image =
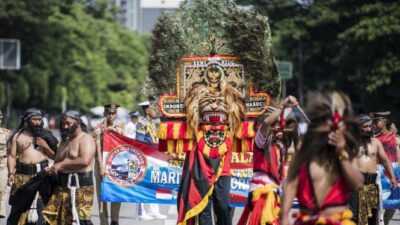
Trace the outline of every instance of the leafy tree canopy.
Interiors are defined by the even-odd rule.
[[[22,69],[17,71],[0,71],[0,109],[6,105],[5,83],[10,83],[13,107],[20,109],[34,106],[50,112],[60,112],[63,96],[67,101],[68,108],[86,112],[89,108],[109,102],[116,102],[128,108],[134,108],[137,101],[141,100],[140,92],[146,73],[148,50],[148,39],[126,29],[113,20],[114,9],[108,7],[106,0],[93,1],[89,4],[82,0],[55,1],[51,0],[1,0],[0,5],[0,28],[1,38],[12,38],[21,40]]]
[[[176,69],[180,61],[183,56],[204,56],[210,54],[235,55],[239,56],[246,69],[247,76],[257,90],[268,92],[273,98],[279,97],[280,93],[281,80],[276,65],[274,55],[272,51],[270,32],[267,18],[258,13],[254,13],[241,9],[230,0],[196,0],[188,4],[184,4],[177,10],[162,17],[158,22],[153,30],[151,56],[149,63],[149,79],[147,83],[146,90],[147,94],[152,97],[166,93],[173,93],[176,85]]]
[[[289,60],[294,62],[296,79],[288,82],[288,87],[293,89],[299,84],[304,84],[304,90],[299,91],[306,92],[312,90],[338,89],[350,94],[354,101],[361,104],[364,111],[385,110],[393,110],[399,114],[400,92],[396,91],[400,88],[400,21],[400,2],[387,0],[379,1],[312,0],[237,0],[239,4],[250,5],[257,11],[269,17],[270,21],[273,42],[278,60]]]

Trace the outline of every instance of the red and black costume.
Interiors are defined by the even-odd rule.
[[[211,204],[212,202],[216,212],[218,211],[217,224],[222,225],[231,225],[231,208],[229,204],[230,192],[230,164],[232,143],[229,132],[228,126],[224,125],[201,125],[196,137],[197,143],[194,149],[187,154],[184,165],[181,183],[178,194],[178,225],[194,224],[194,220],[197,215],[199,216],[199,224],[205,225],[212,224],[212,215]]]
[[[308,211],[312,211],[313,213],[318,214],[322,210],[334,206],[344,206],[348,204],[349,200],[350,190],[345,181],[343,177],[338,177],[333,184],[330,190],[321,204],[318,204],[309,168],[309,164],[305,164],[300,168],[299,175],[299,182],[296,196],[298,200],[300,208],[304,209]]]
[[[299,181],[296,196],[298,200],[300,209],[304,211],[310,212],[311,216],[309,215],[303,215],[299,213],[295,213],[294,216],[296,218],[295,225],[330,224],[336,225],[345,224],[354,224],[351,220],[352,214],[349,210],[345,210],[345,211],[341,213],[335,214],[329,217],[325,217],[320,215],[321,211],[330,207],[342,206],[346,206],[349,202],[350,190],[343,177],[338,176],[330,188],[329,192],[325,197],[322,203],[318,203],[310,171],[310,164],[305,162],[300,168],[298,177]]]
[[[241,217],[237,225],[243,225],[248,223],[249,225],[268,224],[279,224],[278,218],[280,209],[281,199],[277,189],[284,179],[285,175],[284,165],[285,159],[285,153],[283,145],[279,145],[272,141],[269,142],[270,147],[269,155],[267,156],[263,147],[268,143],[267,139],[272,137],[265,138],[259,130],[256,134],[253,155],[253,170],[254,174],[251,182],[250,191],[247,204]]]

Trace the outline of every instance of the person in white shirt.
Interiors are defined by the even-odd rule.
[[[136,129],[136,134],[135,139],[142,142],[146,144],[154,144],[158,143],[157,138],[156,126],[153,121],[156,117],[156,112],[152,106],[151,108],[149,100],[141,103],[139,103],[138,106],[142,107],[144,115],[143,117],[139,119]],[[148,209],[146,213],[144,202],[137,205],[137,214],[139,219],[141,220],[164,219],[168,217],[160,213],[159,204],[151,203],[146,205]]]
[[[129,113],[129,114],[131,121],[126,124],[124,128],[124,135],[132,139],[136,139],[136,127],[139,119],[140,113],[137,111]]]

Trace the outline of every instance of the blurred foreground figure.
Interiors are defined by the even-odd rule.
[[[0,218],[5,218],[6,216],[5,205],[6,201],[5,197],[7,189],[7,151],[6,144],[8,137],[9,139],[10,132],[7,128],[2,128],[2,123],[3,115],[1,109],[0,111],[0,180],[1,178],[0,185]]]
[[[44,209],[43,214],[47,224],[52,225],[74,225],[78,224],[83,225],[92,225],[91,218],[92,214],[93,196],[94,189],[93,182],[93,165],[95,150],[95,144],[91,136],[87,133],[87,129],[80,118],[80,115],[74,111],[68,111],[62,114],[60,121],[60,129],[62,137],[62,141],[55,158],[53,166],[46,169],[47,175],[53,176],[57,176],[57,182],[53,193],[48,203]]]
[[[51,194],[51,184],[47,183],[43,170],[48,166],[48,158],[54,159],[55,154],[58,142],[51,132],[43,128],[42,112],[38,109],[34,108],[29,108],[24,113],[19,126],[16,131],[12,134],[8,141],[8,183],[11,187],[9,203],[12,207],[7,222],[8,225],[33,224],[44,224],[44,220],[42,215],[43,203],[47,202]]]
[[[281,217],[281,223],[284,225],[289,225],[288,215],[292,205],[294,197],[298,198],[300,213],[293,215],[296,219],[295,224],[332,224],[336,225],[343,224],[354,224],[351,219],[352,215],[351,211],[348,209],[350,190],[358,190],[362,188],[364,180],[362,174],[352,166],[352,159],[357,155],[358,151],[359,131],[357,125],[352,121],[352,114],[351,103],[347,96],[340,93],[334,92],[324,94],[316,93],[310,98],[308,112],[311,122],[304,138],[300,149],[295,155],[289,169],[287,180],[285,184]]]
[[[281,200],[278,191],[279,185],[283,182],[285,175],[285,170],[284,168],[287,157],[288,149],[292,143],[293,135],[297,135],[297,125],[296,121],[291,122],[292,126],[286,128],[286,118],[284,115],[285,109],[291,111],[291,108],[298,104],[295,98],[288,96],[278,107],[268,106],[263,114],[259,116],[255,124],[256,133],[255,138],[255,146],[253,152],[254,156],[253,169],[253,176],[250,182],[250,191],[247,204],[238,224],[241,225],[247,224],[249,218],[248,224],[279,224],[279,218],[280,204]]]

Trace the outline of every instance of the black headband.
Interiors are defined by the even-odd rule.
[[[71,110],[64,112],[62,115],[62,119],[65,119],[63,118],[68,117],[78,121],[79,122],[81,122],[80,116],[78,112],[73,110]]]
[[[67,110],[69,111],[64,112],[61,117],[60,120],[60,129],[62,124],[61,124],[67,117],[71,118],[75,120],[80,124],[82,131],[87,132],[87,126],[83,121],[81,118],[80,114],[76,111],[72,110]]]
[[[23,120],[27,120],[32,117],[37,116],[43,117],[42,116],[42,112],[38,109],[34,108],[30,108],[26,110],[23,114]]]
[[[357,115],[355,118],[358,124],[360,124],[360,125],[373,120],[372,119],[370,116],[369,116],[365,114],[359,114],[361,115]]]

